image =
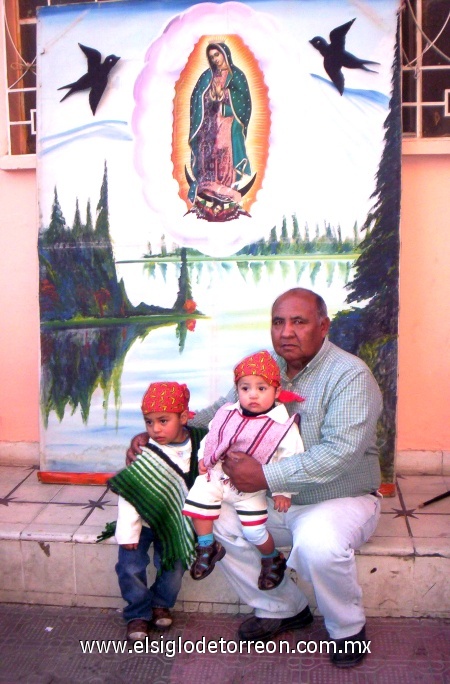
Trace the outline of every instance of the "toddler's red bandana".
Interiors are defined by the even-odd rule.
[[[142,410],[143,414],[158,412],[176,413],[179,414],[188,409],[190,394],[189,390],[185,384],[180,384],[176,382],[155,382],[150,384],[143,398],[142,405]]]

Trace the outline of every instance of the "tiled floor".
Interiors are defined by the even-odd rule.
[[[117,496],[103,486],[40,484],[37,478],[37,468],[6,466],[0,466],[0,539],[39,539],[65,541],[76,540],[93,541],[106,522],[115,520]],[[393,553],[437,554],[450,558],[450,497],[420,509],[419,504],[450,489],[450,476],[399,476],[397,480],[397,493],[395,497],[383,499],[381,519],[370,546],[373,552],[380,544],[384,551],[390,546]]]
[[[174,626],[162,636],[155,630],[150,630],[149,639],[153,644],[150,653],[130,653],[124,641],[124,628],[120,614],[110,609],[70,608],[0,604],[0,682],[36,684],[188,684],[192,682],[222,684],[384,684],[448,684],[450,680],[450,620],[382,618],[368,618],[367,625],[370,653],[361,663],[351,669],[339,670],[331,664],[326,653],[313,652],[319,642],[327,638],[322,619],[317,617],[313,624],[304,629],[279,635],[271,644],[269,653],[251,651],[237,652],[236,630],[242,617],[223,615],[176,613]],[[92,652],[83,654],[79,640],[113,640],[127,649],[122,653],[114,652],[111,643],[106,654],[94,646]],[[206,643],[223,641],[223,653],[195,653],[193,644],[204,639]],[[309,642],[310,654],[300,655],[294,651],[297,647],[304,648],[300,641]],[[165,643],[166,653],[154,652]]]

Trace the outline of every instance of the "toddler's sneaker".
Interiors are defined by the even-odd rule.
[[[147,620],[138,618],[140,619],[132,619],[127,625],[127,632],[126,636],[127,640],[135,642],[136,641],[143,641],[148,635],[148,630],[149,624]]]
[[[169,628],[172,624],[173,620],[171,613],[169,609],[164,607],[154,607],[152,614],[152,621],[153,625],[160,629],[165,629]]]

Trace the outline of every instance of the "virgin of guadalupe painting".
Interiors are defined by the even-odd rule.
[[[209,67],[200,77],[191,95],[189,144],[191,149],[191,169],[193,173],[193,180],[188,176],[190,183],[189,198],[194,205],[196,214],[212,221],[230,220],[235,215],[234,208],[240,206],[242,197],[249,188],[242,188],[242,180],[251,176],[251,167],[246,148],[246,137],[252,109],[251,96],[247,79],[243,71],[234,65],[229,47],[224,43],[210,43],[206,50]],[[197,203],[197,199],[205,201]]]
[[[193,49],[175,86],[173,144],[174,174],[180,186],[180,195],[186,203],[187,213],[211,222],[232,221],[242,216],[251,217],[250,209],[263,179],[268,153],[268,138],[270,127],[270,107],[263,73],[254,54],[238,35],[229,35],[218,39],[212,36],[202,36]],[[206,62],[208,69],[199,72]]]

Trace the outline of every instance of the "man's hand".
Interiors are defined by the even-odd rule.
[[[223,470],[229,478],[238,491],[247,492],[254,492],[267,489],[268,486],[260,463],[250,456],[242,452],[229,452],[223,463]]]
[[[127,544],[122,544],[120,545],[123,549],[128,550],[137,550],[138,546],[138,543],[131,543]]]
[[[135,461],[138,455],[142,453],[141,447],[145,446],[148,442],[148,435],[145,431],[145,433],[140,433],[136,435],[132,438],[130,446],[126,453],[126,465],[129,465]]]
[[[200,475],[205,474],[207,473],[207,469],[204,463],[204,459],[203,458],[198,461],[198,471]]]

